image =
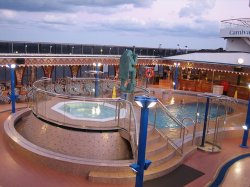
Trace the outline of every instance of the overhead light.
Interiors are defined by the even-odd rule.
[[[11,66],[9,66],[13,69],[16,68],[16,64],[11,64]]]
[[[238,60],[238,64],[243,64],[244,63],[244,59],[243,58],[239,58]]]
[[[101,66],[101,63],[93,63],[93,66]]]
[[[158,101],[157,98],[153,97],[141,96],[135,96],[135,100],[134,98],[135,101],[138,105],[139,106],[141,107],[152,108],[157,102]]]
[[[6,64],[7,69],[8,68],[12,68],[12,69],[16,68],[16,64]]]
[[[245,125],[244,125],[241,127],[245,130],[248,130],[248,127]]]
[[[136,102],[138,106],[143,107],[142,103],[140,102],[142,101],[134,101]]]
[[[155,106],[157,102],[151,102],[148,106],[148,108],[151,108]]]

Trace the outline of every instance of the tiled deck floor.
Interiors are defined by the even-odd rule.
[[[119,185],[91,183],[85,178],[62,173],[41,165],[22,157],[12,149],[4,139],[3,136],[3,123],[10,113],[11,112],[0,113],[0,187],[24,187],[28,186],[43,187],[58,187],[56,186],[65,187],[81,187],[105,187],[109,186],[114,187]],[[214,176],[219,167],[224,163],[237,155],[250,152],[250,149],[240,148],[241,138],[232,138],[226,139],[222,142],[222,151],[219,153],[209,153],[198,151],[183,163],[189,166],[201,171],[205,173],[205,174],[187,185],[187,187],[201,187],[206,185]],[[222,186],[229,187],[241,186],[242,187],[250,187],[250,181],[249,175],[250,167],[250,157],[239,161],[230,168],[228,173]],[[12,105],[6,105],[0,104],[0,112],[8,108]],[[125,184],[118,187],[133,186]]]
[[[86,178],[71,175],[59,172],[45,166],[43,166],[27,159],[27,158],[22,157],[14,150],[10,147],[4,138],[3,134],[4,134],[3,124],[5,119],[10,115],[10,112],[0,113],[0,187],[79,187],[117,187],[117,185],[93,183],[88,181]],[[3,111],[4,108],[8,108],[12,105],[6,105],[0,104],[0,111]],[[135,186],[133,185],[118,185],[120,187]]]

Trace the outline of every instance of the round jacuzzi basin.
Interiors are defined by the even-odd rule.
[[[114,120],[116,115],[118,114],[117,109],[117,107],[113,105],[108,103],[98,102],[75,101],[70,101],[68,102],[62,102],[58,103],[51,108],[56,111],[58,111],[57,112],[66,116],[69,118],[78,120],[99,121],[105,121]],[[124,109],[120,109],[120,118],[124,118],[125,116],[126,110]]]

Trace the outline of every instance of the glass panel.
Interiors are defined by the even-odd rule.
[[[22,80],[24,85],[29,85],[31,73],[31,67],[26,67],[23,75],[23,80]]]
[[[56,70],[56,74],[55,72],[56,75],[56,79],[61,78],[65,77],[64,76],[64,66],[57,66],[55,70]]]
[[[65,66],[64,69],[64,77],[71,77],[72,75],[71,74],[71,70],[69,66]]]
[[[12,43],[6,42],[0,42],[0,53],[12,53]]]
[[[25,53],[25,43],[14,43],[13,45],[13,49],[14,53]]]
[[[6,68],[5,67],[1,67],[0,65],[0,81],[5,81],[6,72]]]
[[[41,67],[37,67],[37,79],[40,79],[45,76],[44,73],[43,68]]]

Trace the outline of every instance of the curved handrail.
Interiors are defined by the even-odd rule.
[[[139,94],[148,95],[149,95],[150,91],[146,88],[139,86],[141,87],[136,86],[135,88],[134,95],[137,95],[139,91],[141,93]],[[42,79],[38,80],[37,81],[33,83],[33,87],[37,88],[35,89],[40,89],[38,84],[43,82],[45,81],[50,82],[51,85],[52,83],[52,79],[50,78],[42,77]],[[68,77],[66,78],[65,79],[65,80],[76,81],[96,81],[96,78],[72,78]],[[112,80],[108,79],[104,79],[98,78],[98,82],[99,81],[107,82],[108,81],[113,83],[120,84],[120,81]],[[71,95],[66,93],[64,94],[62,95]],[[110,91],[112,92],[113,87],[112,89],[111,87]]]
[[[130,105],[134,119],[135,127],[136,127],[135,132],[136,130],[136,144],[138,148],[139,140],[139,126],[137,122],[137,120],[135,120],[136,118],[134,108],[132,103],[128,101],[126,102],[130,103]]]
[[[184,124],[184,121],[187,120],[191,121],[193,124],[194,126],[195,122],[191,117],[186,117],[182,119],[182,123]]]
[[[136,145],[135,155],[138,148],[139,136],[139,127],[136,119],[135,112],[133,105],[130,101],[122,99],[123,98],[101,98],[95,97],[97,98],[73,95],[56,93],[53,89],[54,87],[51,86],[53,86],[52,81],[50,78],[44,78],[42,79],[37,81],[33,83],[32,91],[35,91],[39,93],[43,93],[45,95],[68,100],[77,100],[91,102],[104,102],[102,103],[109,102],[116,103],[120,102],[124,102],[129,106],[132,113],[133,122],[132,124],[130,120],[128,127],[129,126],[127,131],[129,132],[131,128],[131,125],[134,124],[135,128],[134,127],[135,131],[134,136],[135,142],[132,142]],[[32,110],[36,115],[37,113],[37,112],[33,107]],[[46,86],[48,86],[48,88],[53,88],[46,91]],[[90,78],[86,78],[89,80],[94,80],[96,79]],[[43,87],[46,82],[49,84],[44,87]],[[144,91],[146,90],[147,92],[147,89],[141,89]],[[112,82],[116,82],[117,81],[111,80]],[[82,79],[77,79],[80,80]],[[119,127],[119,122],[118,125]]]
[[[188,132],[188,130],[184,124],[180,121],[173,115],[171,113],[163,104],[159,99],[158,102],[159,105],[168,116],[181,128],[180,135],[181,140],[181,144],[180,146],[175,143],[175,141],[174,141],[166,135],[167,136],[167,140],[169,141],[173,148],[181,154],[183,153],[184,141],[185,136],[185,132]],[[154,126],[158,132],[164,137],[166,136],[158,130],[157,130],[156,125]]]
[[[187,130],[186,126],[184,125],[183,124],[183,123],[172,114],[171,113],[164,105],[159,99],[158,102],[160,105],[171,119],[176,122],[179,126],[186,129]]]

